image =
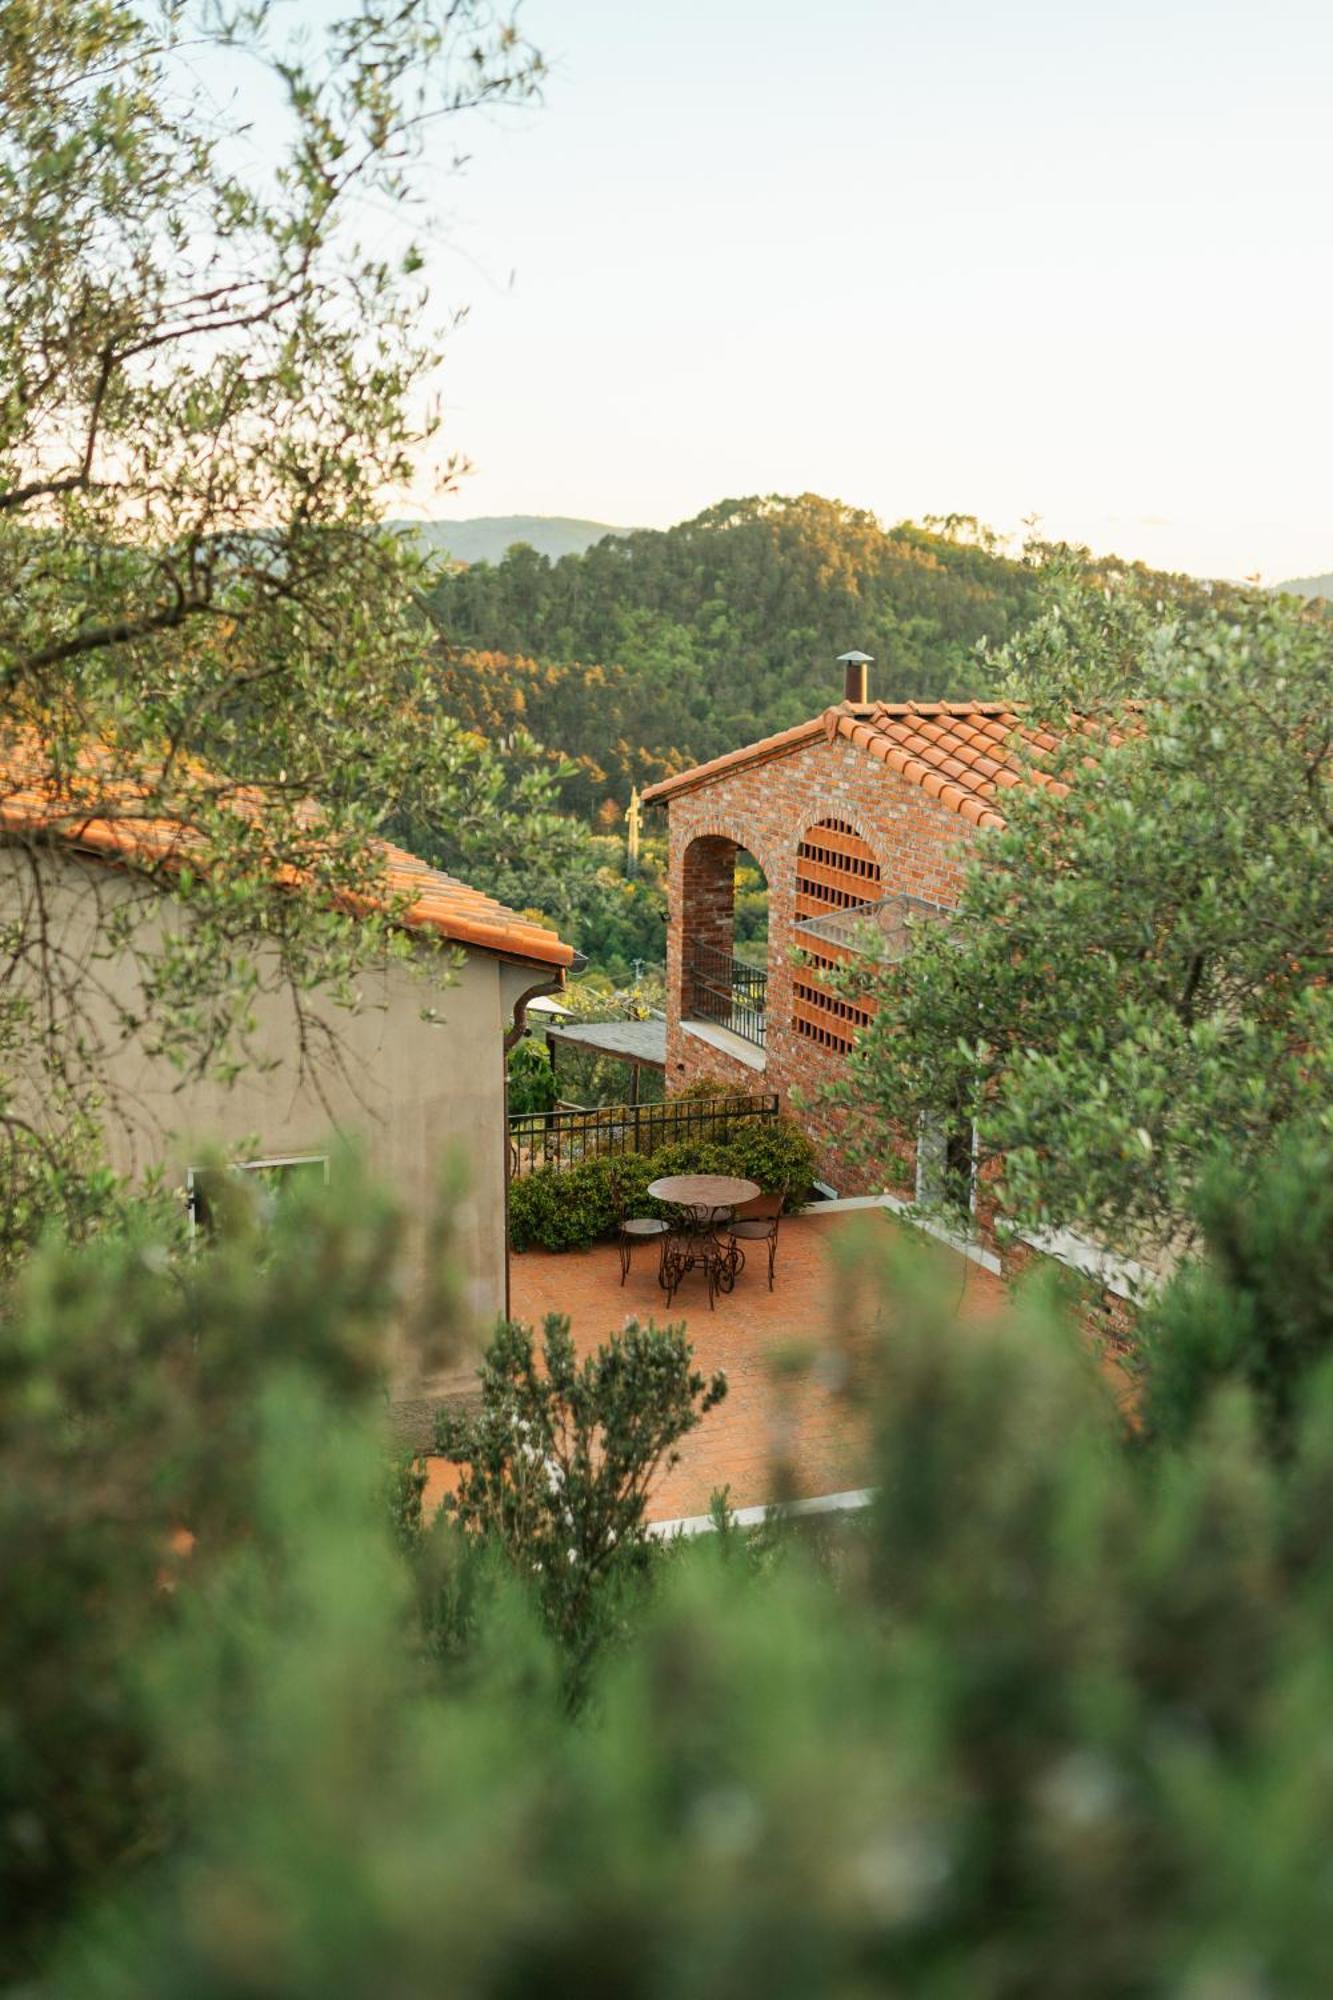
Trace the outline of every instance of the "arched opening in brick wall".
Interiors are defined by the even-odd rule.
[[[684,856],[681,923],[681,1015],[683,1020],[711,1023],[762,1049],[765,1045],[767,1014],[767,878],[753,854],[726,836],[704,835],[691,842]]]
[[[882,893],[881,869],[874,853],[848,822],[830,818],[807,828],[797,848],[795,916],[798,924],[828,915],[849,912],[877,901]],[[872,1019],[869,1010],[832,988],[825,976],[849,960],[850,954],[841,944],[809,933],[800,938],[804,955],[794,974],[792,989],[792,1023],[798,1035],[833,1054],[850,1051],[856,1035]]]

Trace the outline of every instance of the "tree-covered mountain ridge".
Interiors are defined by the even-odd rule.
[[[420,548],[461,564],[500,561],[512,546],[522,543],[551,559],[579,553],[603,537],[631,532],[626,527],[572,517],[537,515],[500,515],[459,519],[395,520],[388,525],[412,537]]]
[[[511,546],[498,563],[481,562],[440,576],[430,602],[441,633],[440,694],[449,713],[495,743],[524,730],[577,768],[562,781],[567,803],[585,812],[625,800],[631,787],[800,722],[842,695],[837,656],[852,647],[873,654],[872,693],[886,700],[968,698],[992,692],[991,657],[1036,611],[1037,579],[1033,557],[1015,557],[973,516],[955,515],[885,527],[872,512],[813,494],[727,499],[675,527],[607,535],[582,552],[553,559],[530,546]],[[1214,587],[1122,562],[1087,559],[1089,567],[1131,575],[1163,598],[1203,602]]]
[[[1322,599],[1333,602],[1333,572],[1282,581],[1272,587],[1275,593],[1313,599]]]

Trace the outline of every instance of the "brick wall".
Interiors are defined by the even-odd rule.
[[[1079,1321],[1099,1352],[1111,1362],[1127,1363],[1135,1352],[1138,1312],[1135,1303],[1092,1276],[1075,1284],[1076,1311]],[[1046,1255],[1028,1244],[1007,1242],[1002,1253],[1002,1274],[1007,1284],[1012,1284],[1028,1272],[1048,1264]],[[1122,1385],[1126,1397],[1126,1407],[1131,1407],[1133,1398],[1133,1379],[1127,1374]]]
[[[878,1134],[878,1152],[870,1168],[854,1166],[847,1149],[847,1119],[818,1101],[820,1086],[843,1072],[846,1060],[794,1031],[793,977],[797,847],[809,827],[833,818],[854,827],[880,864],[882,896],[906,892],[952,908],[961,894],[973,831],[970,824],[844,740],[816,740],[784,758],[725,774],[669,806],[669,873],[667,1090],[674,1091],[709,1076],[730,1091],[774,1090],[820,1149],[817,1172],[843,1195],[888,1191],[910,1198],[915,1192],[915,1150],[907,1134]],[[734,857],[738,847],[748,850],[764,870],[769,886],[767,1047],[762,1072],[688,1033],[682,1024],[683,952],[693,940],[731,949]],[[1124,1298],[1090,1281],[1083,1306],[1084,1321],[1104,1351],[1120,1358],[1132,1348],[1135,1310]],[[979,1184],[975,1223],[980,1240],[995,1250],[994,1166]],[[1008,1243],[1001,1253],[1006,1280],[1016,1277],[1038,1254]]]
[[[846,1120],[817,1102],[820,1084],[842,1072],[846,1059],[796,1033],[793,1023],[792,955],[798,943],[794,933],[797,846],[809,827],[833,818],[853,827],[880,863],[882,896],[905,892],[951,907],[960,895],[971,829],[967,822],[843,739],[813,741],[786,757],[726,775],[670,803],[667,1087],[671,1091],[710,1075],[735,1090],[772,1089],[797,1114],[820,1148],[820,1174],[843,1194],[913,1190],[911,1145],[888,1141],[871,1171],[854,1168],[846,1154]],[[756,1070],[692,1036],[681,1025],[691,1009],[682,971],[691,945],[704,942],[729,951],[731,942],[733,861],[737,846],[747,849],[763,870],[769,886],[767,1047],[762,1087]]]

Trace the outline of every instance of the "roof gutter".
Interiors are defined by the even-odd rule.
[[[503,1040],[504,1051],[507,1056],[524,1033],[527,1025],[526,1016],[528,1005],[537,998],[561,991],[565,984],[565,972],[561,968],[553,978],[536,983],[522,992],[514,1002],[512,1022],[505,1032]]]

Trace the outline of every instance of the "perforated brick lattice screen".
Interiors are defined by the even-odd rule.
[[[796,869],[796,915],[797,921],[831,911],[846,910],[875,900],[880,895],[881,871],[872,851],[848,823],[831,819],[809,828],[798,845]],[[827,988],[819,976],[848,961],[848,954],[837,945],[825,944],[818,952],[808,952],[793,976],[793,1024],[797,1033],[829,1050],[850,1051],[856,1033],[870,1022],[870,1012]]]

